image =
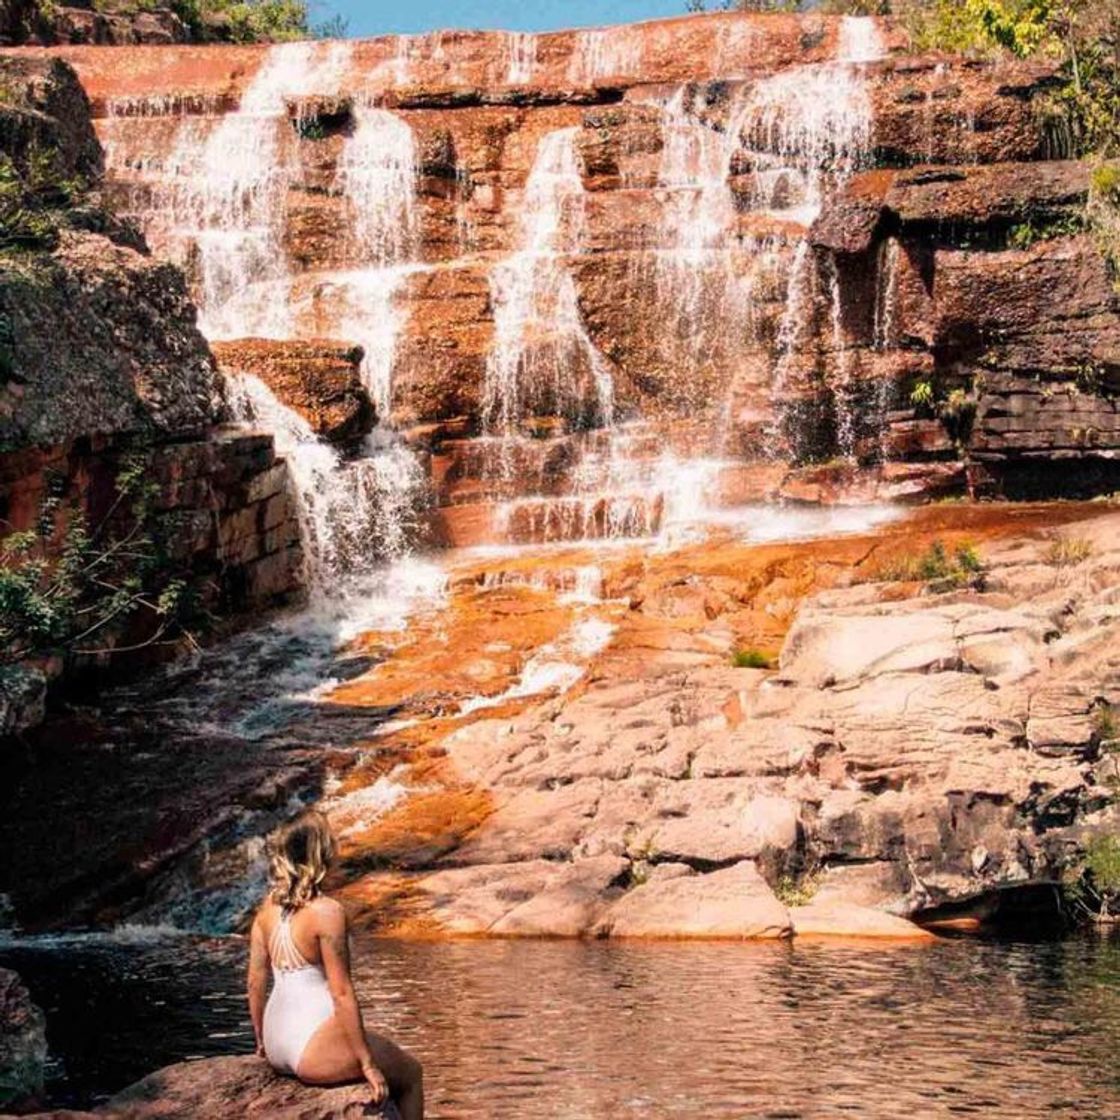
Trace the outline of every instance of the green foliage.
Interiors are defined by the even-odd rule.
[[[323,140],[327,134],[324,124],[318,117],[310,117],[299,117],[295,123],[297,132],[301,139],[312,141]]]
[[[1120,167],[1116,164],[1102,164],[1093,169],[1090,177],[1091,189],[1095,197],[1113,206],[1120,206]]]
[[[1098,890],[1113,895],[1120,892],[1120,839],[1111,835],[1103,835],[1093,839],[1086,848],[1085,859],[1085,869],[1092,878],[1094,885]]]
[[[151,503],[157,489],[149,479],[148,458],[138,455],[126,460],[116,476],[114,501],[99,525],[91,528],[83,512],[64,507],[59,483],[49,486],[34,529],[10,533],[0,541],[0,665],[12,665],[29,659],[52,655],[91,654],[119,651],[118,641],[140,617],[147,622],[141,646],[155,642],[181,623],[192,606],[189,585],[172,574],[153,530]]]
[[[0,251],[22,249],[51,248],[57,240],[57,223],[48,210],[41,208],[27,189],[23,179],[12,160],[6,155],[0,152]]]
[[[963,0],[903,0],[893,5],[893,10],[900,15],[917,47],[973,54],[990,54],[1005,50],[1021,57],[1027,57],[1040,49],[1052,37],[1051,21],[1055,5],[1053,0]]]
[[[309,37],[308,6],[303,0],[202,0],[178,0],[178,7],[192,10],[193,20],[183,13],[179,13],[190,26],[197,27],[202,24],[204,15],[208,13],[220,14],[228,21],[231,37],[235,42],[292,41]]]
[[[1028,249],[1038,242],[1074,235],[1082,232],[1085,227],[1085,217],[1080,214],[1071,213],[1046,219],[1029,219],[1011,226],[1006,237],[1009,247],[1022,250]]]
[[[337,13],[327,19],[319,22],[311,28],[311,35],[317,39],[338,39],[347,38],[349,31],[349,19]]]
[[[759,649],[752,648],[738,649],[733,652],[731,660],[733,666],[737,668],[768,669],[773,667],[773,659]]]
[[[930,381],[924,380],[916,383],[910,394],[911,403],[917,411],[924,412],[932,410],[935,397],[933,385]]]
[[[970,435],[977,408],[976,395],[980,387],[978,382],[974,382],[971,390],[959,386],[945,394],[943,388],[928,380],[923,380],[916,383],[910,393],[910,401],[917,415],[931,418],[935,417],[939,419],[952,439],[959,444],[966,443]]]
[[[810,873],[799,877],[788,874],[782,876],[773,888],[775,897],[786,907],[798,907],[807,905],[812,899],[819,889],[819,882],[818,875]]]
[[[869,582],[920,582],[935,585],[940,590],[950,590],[971,584],[976,585],[982,583],[984,571],[983,563],[975,546],[965,542],[958,546],[951,555],[942,540],[934,540],[924,552],[900,554],[875,567],[869,577]]]
[[[62,211],[76,203],[87,189],[87,184],[79,178],[64,176],[56,149],[32,143],[18,162],[8,154],[0,153],[0,250],[18,250],[50,248],[57,242],[58,230],[63,220]]]

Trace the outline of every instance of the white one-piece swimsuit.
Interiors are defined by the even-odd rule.
[[[322,966],[307,961],[295,945],[291,930],[291,911],[283,910],[272,936],[269,947],[273,978],[273,987],[265,1008],[263,1024],[263,1043],[267,1059],[274,1068],[283,1073],[297,1074],[304,1049],[314,1034],[334,1013],[334,1005]]]

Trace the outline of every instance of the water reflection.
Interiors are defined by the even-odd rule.
[[[945,1117],[967,1115],[1023,1120],[1030,1117],[1102,1118],[1120,1116],[1120,1078],[1113,1059],[1120,1039],[1120,946],[1077,940],[1048,946],[946,942],[923,948],[810,943],[793,945],[462,942],[360,944],[355,972],[371,1026],[380,1027],[420,1054],[428,1069],[432,1117],[455,1120],[493,1113],[520,1120],[698,1116],[717,1118]],[[108,944],[0,951],[0,962],[19,966],[52,1012],[52,1042],[61,1056],[55,1095],[71,1102],[103,1094],[164,1061],[249,1048],[248,1026],[240,999],[241,943],[179,939],[175,943],[126,947]]]

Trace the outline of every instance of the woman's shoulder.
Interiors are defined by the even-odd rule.
[[[306,904],[306,909],[322,920],[332,922],[345,921],[345,909],[336,899],[323,895],[319,895]]]

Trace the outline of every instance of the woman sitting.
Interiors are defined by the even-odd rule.
[[[309,810],[278,831],[271,844],[270,889],[252,924],[247,994],[258,1050],[278,1072],[290,1074],[311,1085],[331,1085],[366,1079],[378,1105],[391,1094],[404,1120],[423,1120],[422,1068],[416,1059],[384,1037],[365,1031],[350,973],[347,921],[342,905],[320,893],[336,847],[325,815]],[[266,1004],[270,964],[273,986]]]

